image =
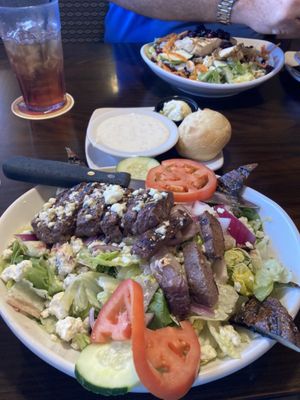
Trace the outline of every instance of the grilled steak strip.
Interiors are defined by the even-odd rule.
[[[222,228],[218,220],[212,214],[206,211],[201,215],[199,217],[200,233],[203,241],[205,249],[205,253],[207,257],[211,262],[217,259],[221,259],[224,255],[225,250],[224,237],[223,233]]]
[[[93,189],[93,184],[82,183],[70,189],[68,189],[59,194],[53,201],[49,201],[45,203],[42,209],[34,218],[31,223],[35,234],[39,240],[41,240],[47,244],[52,244],[69,240],[75,231],[77,215],[80,208],[81,208],[85,195],[90,193]]]
[[[148,259],[152,256],[163,246],[176,236],[177,232],[186,228],[190,224],[192,223],[192,220],[188,213],[182,209],[178,209],[174,207],[174,210],[170,214],[170,219],[164,222],[155,228],[150,229],[138,237],[133,246],[132,249],[133,254],[140,256],[141,258]]]
[[[216,285],[211,267],[197,243],[193,241],[185,244],[183,247],[184,265],[188,282],[188,284],[192,301],[198,304],[209,307],[213,307],[218,301],[218,290]]]
[[[148,193],[148,196],[144,206],[138,211],[136,220],[132,227],[132,231],[133,235],[139,235],[154,227],[158,226],[160,223],[168,218],[174,203],[173,194],[168,192],[154,194],[152,198],[150,193],[154,192],[150,190]]]
[[[248,328],[270,338],[278,341],[284,345],[296,351],[300,352],[300,333],[293,320],[285,308],[278,299],[270,297],[262,302],[253,297],[245,303],[243,307],[232,317],[232,322],[248,327]]]
[[[105,204],[103,196],[105,185],[99,183],[94,186],[93,190],[90,194],[85,196],[82,206],[78,213],[77,217],[75,235],[79,237],[90,237],[99,235],[102,231],[101,229],[100,222],[104,212],[105,208]]]
[[[168,305],[172,314],[174,314],[180,321],[186,318],[189,312],[190,304],[190,299],[187,280],[184,268],[170,252],[167,248],[162,248],[156,255],[151,258],[150,267],[152,273],[158,282],[165,295]]]

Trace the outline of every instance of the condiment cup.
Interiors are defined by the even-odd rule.
[[[196,101],[189,97],[185,96],[178,95],[174,95],[162,99],[157,103],[155,107],[155,111],[159,113],[163,110],[164,104],[168,102],[173,100],[178,101],[182,101],[188,104],[191,109],[192,112],[196,112],[199,108],[199,107]],[[178,121],[173,121],[178,127],[184,118]]]

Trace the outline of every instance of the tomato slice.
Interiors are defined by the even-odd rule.
[[[176,400],[185,395],[192,385],[198,373],[200,364],[200,346],[198,338],[191,324],[187,321],[183,321],[180,328],[166,327],[154,331],[146,329],[143,336],[136,328],[138,325],[133,324],[132,329],[132,342],[134,362],[137,373],[142,383],[151,393],[160,398],[166,400]]]
[[[153,331],[145,328],[145,316],[143,302],[143,291],[140,285],[130,278],[120,283],[111,297],[102,308],[93,327],[91,338],[92,342],[103,343],[113,340],[126,340],[131,338],[134,362],[136,371],[143,385],[154,395],[165,400],[176,400],[181,398],[191,387],[198,373],[200,362],[200,346],[198,338],[190,322],[183,321],[180,328],[167,327]]]
[[[142,322],[139,327],[142,333],[144,329],[144,323],[143,292],[141,286],[136,282],[130,279],[128,279],[121,282],[109,300],[104,305],[100,311],[93,327],[91,335],[91,341],[95,343],[105,343],[111,340],[125,340],[131,338],[131,330],[133,315],[135,315],[135,319],[140,319]],[[133,304],[135,304],[135,308],[133,312]]]
[[[217,179],[215,173],[204,165],[195,161],[184,159],[172,159],[168,160],[162,161],[161,165],[153,168],[148,172],[146,180],[146,187],[161,190],[174,192],[174,200],[177,202],[192,202],[198,200],[206,200],[210,198],[216,190],[217,184]]]

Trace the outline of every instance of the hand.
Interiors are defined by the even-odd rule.
[[[295,38],[300,38],[300,0],[238,0],[234,5],[231,19],[233,23],[243,23],[259,33],[266,34],[274,34],[282,37]]]

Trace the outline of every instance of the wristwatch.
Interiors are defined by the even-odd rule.
[[[234,5],[237,0],[220,0],[217,7],[217,21],[224,24],[230,24],[232,9]]]

